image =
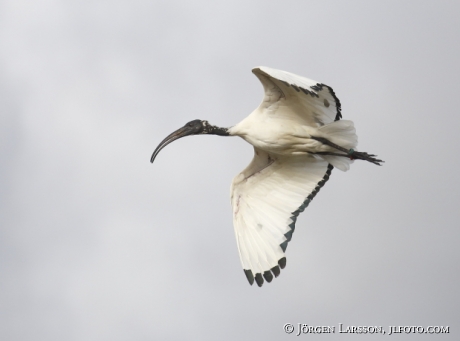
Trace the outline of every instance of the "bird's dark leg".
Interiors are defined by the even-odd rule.
[[[353,160],[355,159],[360,160],[365,160],[374,164],[379,165],[383,161],[379,159],[375,158],[376,155],[365,153],[367,152],[359,152],[352,149],[347,149],[340,146],[332,142],[325,138],[319,137],[311,136],[311,138],[324,144],[332,147],[336,149],[345,153],[345,154],[334,153],[326,152],[319,152],[315,154],[324,155],[330,155],[348,157]]]

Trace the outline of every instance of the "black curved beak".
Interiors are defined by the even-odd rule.
[[[150,162],[153,163],[156,157],[161,150],[166,146],[172,142],[183,137],[193,134],[193,130],[188,127],[182,127],[166,137],[157,147],[153,153],[151,157]]]

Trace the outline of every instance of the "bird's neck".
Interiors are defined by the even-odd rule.
[[[208,124],[206,127],[206,132],[204,133],[209,134],[223,136],[229,136],[228,128],[224,128],[210,125]]]

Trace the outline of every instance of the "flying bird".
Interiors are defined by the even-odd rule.
[[[365,160],[377,165],[383,162],[374,155],[355,150],[358,141],[353,122],[348,120],[341,120],[341,105],[332,88],[324,84],[287,72],[266,67],[257,67],[252,70],[264,87],[264,97],[261,104],[244,120],[230,128],[223,128],[212,125],[205,120],[197,119],[189,122],[165,138],[154,151],[151,157],[152,164],[159,153],[166,145],[180,138],[191,135],[239,136],[254,147],[254,157],[251,163],[239,174],[233,180],[231,187],[231,200],[233,211],[233,223],[241,263],[247,279],[252,286],[255,281],[260,288],[265,281],[269,282],[280,275],[280,269],[284,269],[286,265],[285,251],[294,231],[297,217],[309,204],[328,180],[334,167],[346,172],[354,160]]]

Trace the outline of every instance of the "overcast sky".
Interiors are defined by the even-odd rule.
[[[121,340],[285,340],[298,338],[284,333],[283,324],[374,326],[450,326],[450,334],[436,336],[440,340],[458,340],[460,324],[459,224],[460,182],[459,178],[460,4],[455,1],[127,1],[1,0],[0,5],[0,333],[2,340],[116,341]],[[342,102],[343,118],[355,121],[361,150],[376,154],[387,162],[381,167],[357,161],[346,174],[335,168],[329,181],[298,220],[296,231],[287,251],[287,267],[277,279],[261,288],[248,285],[239,261],[232,223],[229,189],[232,178],[252,160],[252,147],[239,138],[211,136],[190,137],[166,146],[153,165],[148,162],[152,151],[165,136],[192,119],[206,119],[219,126],[230,127],[246,117],[262,100],[263,90],[250,68],[261,65],[289,71],[331,85]],[[301,335],[298,339],[341,340],[353,337],[338,333],[331,335]],[[390,339],[433,339],[428,335],[402,335],[391,335]],[[381,339],[378,334],[361,338]]]

